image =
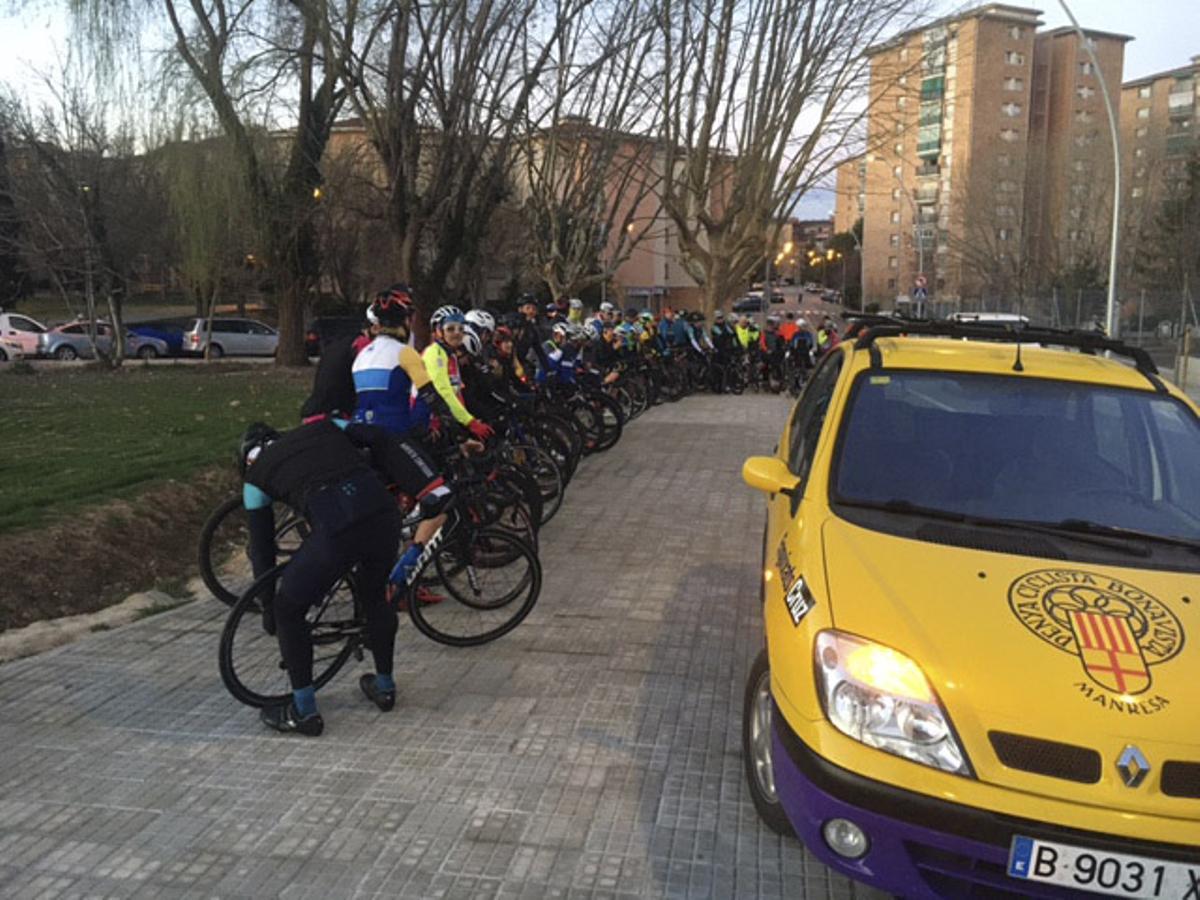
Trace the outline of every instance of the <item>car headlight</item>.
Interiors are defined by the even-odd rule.
[[[825,715],[839,731],[860,742],[916,762],[956,774],[972,776],[971,768],[952,728],[949,719],[923,672],[912,659],[888,647],[838,631],[826,630],[818,634],[815,643],[815,666]]]

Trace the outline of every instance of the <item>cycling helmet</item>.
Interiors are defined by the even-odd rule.
[[[536,297],[531,292],[524,292],[519,296],[517,304],[518,308],[530,304],[536,305],[537,303]]]
[[[248,468],[257,458],[263,449],[272,442],[280,437],[279,432],[267,424],[260,422],[255,422],[247,427],[240,438],[237,456],[239,470],[244,478]]]
[[[606,301],[601,303],[599,308],[601,312],[614,312],[617,308],[610,302]]]
[[[767,324],[779,324],[780,320],[778,316],[774,315],[769,315],[766,320]]]
[[[571,328],[570,323],[562,322],[558,322],[553,327],[552,331],[554,335],[560,335],[566,338],[570,338]]]
[[[511,342],[514,338],[512,330],[507,325],[501,325],[495,329],[493,336],[493,343],[498,344],[507,341]]]
[[[582,341],[590,340],[591,335],[586,327],[580,324],[575,323],[571,323],[572,327],[571,337],[575,340]]]
[[[371,324],[383,327],[394,327],[406,325],[414,306],[413,300],[406,285],[397,284],[378,293],[367,310],[366,317]]]
[[[465,319],[463,312],[459,307],[451,305],[444,305],[435,310],[430,319],[430,325],[431,329],[436,329],[441,327],[445,321],[463,323]]]
[[[496,329],[496,323],[493,315],[485,310],[477,309],[473,309],[466,312],[465,317],[466,323],[473,326],[479,331],[494,332]]]
[[[584,331],[587,337],[594,340],[600,337],[601,330],[595,321],[589,321],[583,328]]]
[[[714,313],[714,321],[724,321],[725,317],[725,313],[721,310],[717,309]]]
[[[469,356],[478,356],[482,350],[483,342],[475,326],[469,324],[464,327],[464,338],[462,346]]]
[[[654,317],[652,312],[648,310],[643,310],[640,314],[639,318],[645,322],[652,322]]]
[[[581,299],[576,297],[569,298],[568,304],[571,309],[583,309],[583,304]]]

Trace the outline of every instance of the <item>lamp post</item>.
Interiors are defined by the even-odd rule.
[[[1117,338],[1119,327],[1117,300],[1117,284],[1121,201],[1120,140],[1117,121],[1111,97],[1096,54],[1066,1],[1058,0],[1090,58],[1099,82],[1109,121],[1113,150],[1114,189],[1106,319],[1106,330],[1109,336]]]

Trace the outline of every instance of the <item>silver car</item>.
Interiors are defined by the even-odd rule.
[[[80,358],[90,358],[94,355],[92,345],[88,335],[88,322],[73,322],[52,328],[38,335],[38,355],[63,360],[72,360]],[[126,333],[125,352],[127,356],[149,359],[170,355],[167,344],[160,339]],[[96,347],[103,353],[111,352],[115,331],[108,322],[96,322]]]
[[[245,318],[213,317],[211,358],[219,358],[226,355],[253,355],[274,356],[278,344],[278,333],[274,328],[255,320]],[[203,355],[208,341],[207,322],[206,318],[194,318],[184,331],[182,349],[186,355]]]

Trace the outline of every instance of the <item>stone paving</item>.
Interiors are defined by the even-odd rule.
[[[852,897],[852,887],[813,860],[796,842],[777,838],[759,824],[744,785],[739,733],[744,677],[762,638],[756,599],[763,503],[739,481],[742,459],[773,447],[788,408],[781,398],[705,396],[652,410],[631,425],[614,451],[583,462],[559,515],[542,534],[545,588],[537,609],[515,633],[486,648],[455,650],[428,643],[403,619],[397,659],[398,710],[381,715],[359,695],[353,662],[319,697],[327,731],[318,741],[274,735],[224,691],[215,662],[223,608],[210,598],[0,669],[0,897],[20,897],[471,898]]]

